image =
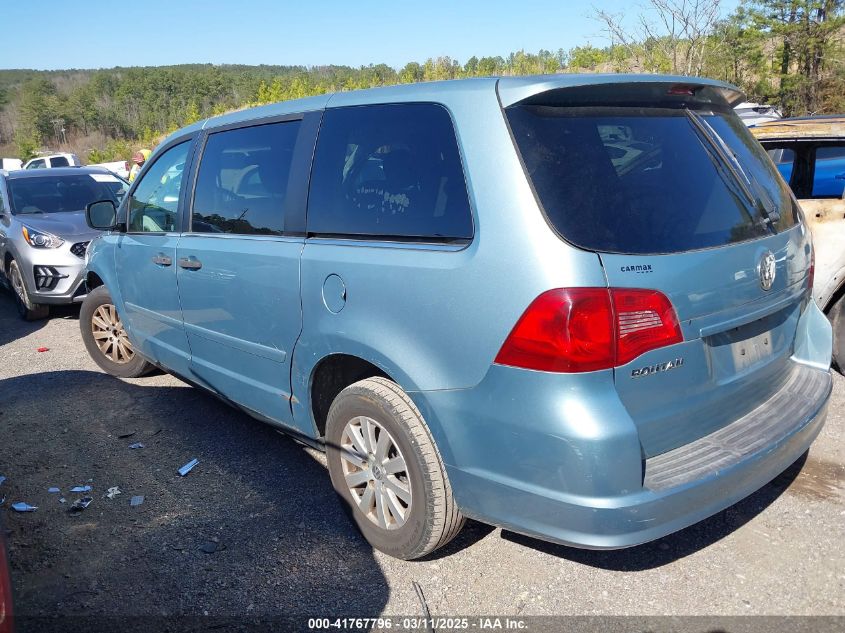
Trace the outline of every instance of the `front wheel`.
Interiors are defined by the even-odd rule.
[[[421,557],[444,545],[457,535],[465,521],[455,503],[443,463],[429,430],[419,411],[407,394],[395,382],[382,378],[371,378],[357,382],[343,390],[332,403],[328,415],[326,431],[327,460],[333,486],[347,510],[369,543],[377,549],[397,558],[408,560]]]
[[[21,318],[28,321],[33,321],[46,318],[49,314],[49,306],[41,304],[37,304],[32,301],[26,288],[20,268],[16,260],[11,260],[8,269],[8,274],[12,289],[14,293],[16,305]]]
[[[131,378],[142,376],[152,370],[153,366],[136,353],[127,336],[119,315],[106,286],[99,286],[89,293],[81,305],[79,322],[83,341],[90,356],[105,372],[116,377]]]

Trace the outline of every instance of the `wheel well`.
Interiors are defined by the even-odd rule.
[[[12,255],[8,252],[5,254],[4,263],[4,269],[3,267],[4,272],[7,272],[10,264],[13,259]]]
[[[104,284],[103,281],[97,274],[93,272],[89,272],[86,277],[86,286],[89,291]]]
[[[833,307],[845,294],[845,280],[843,280],[835,290],[831,294],[825,306],[821,307],[823,312],[828,313]]]
[[[343,389],[352,384],[363,379],[377,376],[392,379],[386,373],[373,364],[360,358],[344,354],[334,354],[321,360],[314,370],[311,385],[311,402],[312,412],[320,437],[324,436],[327,417],[330,406],[336,397]]]

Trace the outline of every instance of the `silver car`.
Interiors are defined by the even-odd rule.
[[[82,273],[87,245],[98,233],[87,226],[85,219],[85,206],[95,201],[110,200],[118,204],[129,187],[127,183],[106,169],[72,167],[43,170],[0,171],[0,281],[14,293],[20,314],[24,319],[33,320],[47,317],[50,305],[81,302],[87,292]]]

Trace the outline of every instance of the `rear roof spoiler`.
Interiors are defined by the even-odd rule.
[[[563,74],[529,77],[503,77],[499,81],[496,88],[503,108],[518,104],[554,105],[567,104],[593,104],[597,101],[610,104],[640,101],[664,101],[668,98],[679,101],[686,101],[702,104],[711,103],[726,104],[732,107],[746,100],[745,94],[737,87],[727,83],[709,79],[667,75],[627,74]]]

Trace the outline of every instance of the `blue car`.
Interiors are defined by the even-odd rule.
[[[158,147],[117,209],[110,199],[88,206],[90,226],[107,231],[87,248],[87,294],[80,316],[82,337],[93,359],[110,375],[135,378],[157,366],[326,452],[332,485],[362,534],[377,549],[405,560],[424,556],[455,537],[467,517],[545,539],[584,548],[623,548],[656,539],[710,516],[762,487],[806,452],[822,426],[831,388],[831,325],[812,300],[813,249],[796,201],[763,150],[730,108],[744,96],[730,85],[710,80],[640,75],[566,75],[524,78],[487,78],[339,93],[267,106],[202,121],[173,134]]]

